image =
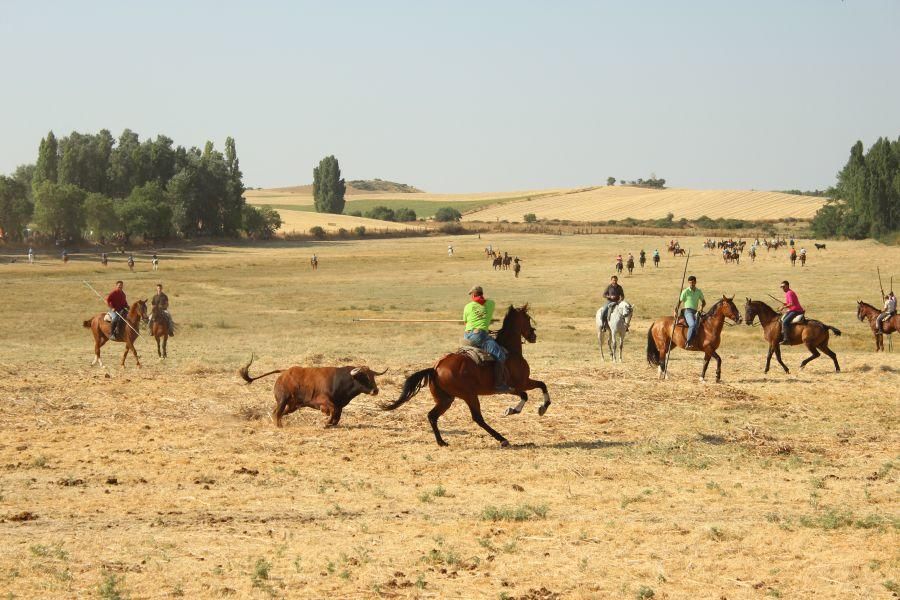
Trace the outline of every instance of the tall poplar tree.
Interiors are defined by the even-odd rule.
[[[33,177],[32,184],[35,188],[43,182],[58,183],[58,172],[59,154],[58,143],[53,131],[50,131],[47,136],[41,140],[38,158]]]
[[[321,160],[318,167],[314,168],[313,179],[313,191],[315,208],[317,212],[342,214],[345,204],[345,181],[340,176],[340,171],[338,160],[331,154]]]

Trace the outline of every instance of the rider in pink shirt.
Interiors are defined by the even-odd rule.
[[[791,289],[788,281],[783,281],[780,286],[785,293],[785,300],[783,306],[785,313],[782,319],[782,338],[781,343],[788,344],[788,334],[791,321],[798,316],[805,313],[805,311],[799,302],[796,292]]]

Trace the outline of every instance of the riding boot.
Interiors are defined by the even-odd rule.
[[[494,370],[495,390],[501,392],[507,392],[511,390],[506,383],[505,363],[501,361],[495,361]]]
[[[788,330],[784,329],[781,337],[780,344],[785,344],[786,346],[789,342],[788,337]]]

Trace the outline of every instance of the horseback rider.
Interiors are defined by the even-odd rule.
[[[782,318],[782,338],[780,343],[784,344],[788,344],[788,334],[790,325],[794,318],[805,313],[805,309],[800,305],[798,297],[795,291],[790,288],[789,282],[786,280],[781,282],[781,288],[785,294],[785,300],[781,308],[786,312]]]
[[[156,284],[156,295],[153,296],[151,300],[151,304],[154,309],[158,307],[167,322],[167,326],[169,330],[169,336],[174,338],[174,323],[169,312],[169,300],[167,295],[163,291],[163,287],[161,283]],[[152,322],[153,318],[151,313],[150,324],[152,328]]]
[[[884,333],[883,327],[884,321],[896,315],[897,311],[897,300],[893,291],[889,291],[888,295],[885,296],[885,300],[883,312],[876,318],[876,329],[877,333],[882,334]]]
[[[120,339],[122,326],[121,323],[126,317],[128,313],[128,305],[125,293],[123,290],[123,281],[120,280],[115,283],[115,289],[109,293],[106,298],[106,302],[110,309],[109,313],[111,318],[111,339],[115,340]]]
[[[616,255],[615,263],[615,267],[617,271],[621,271],[623,268],[623,258],[621,254]]]
[[[625,298],[625,294],[623,289],[618,283],[618,277],[614,275],[610,279],[610,283],[607,287],[603,295],[607,302],[601,310],[601,331],[609,328],[608,323],[610,312],[617,306],[619,302]]]
[[[683,315],[688,328],[685,345],[685,349],[692,349],[692,341],[698,328],[700,319],[698,313],[702,314],[702,311],[706,304],[705,298],[703,292],[696,285],[697,279],[694,275],[688,276],[688,287],[683,290],[680,296],[679,304],[683,306]],[[676,311],[676,320],[677,318],[677,309]]]
[[[489,328],[492,321],[495,305],[494,300],[484,298],[482,286],[473,286],[468,293],[471,299],[464,309],[463,318],[465,325],[464,338],[473,346],[483,349],[495,359],[494,370],[495,390],[500,391],[510,391],[505,382],[505,372],[504,363],[507,357],[507,351],[489,334]]]
[[[644,263],[646,260],[646,253],[644,249],[641,249],[639,255],[639,259],[641,263]]]

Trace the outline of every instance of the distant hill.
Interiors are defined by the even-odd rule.
[[[372,180],[353,180],[346,182],[346,195],[371,194],[389,193],[393,194],[398,193],[423,193],[421,190],[410,185],[383,180],[377,178]],[[267,191],[280,192],[301,195],[312,195],[312,183],[307,185],[295,186],[280,188],[272,188]]]

